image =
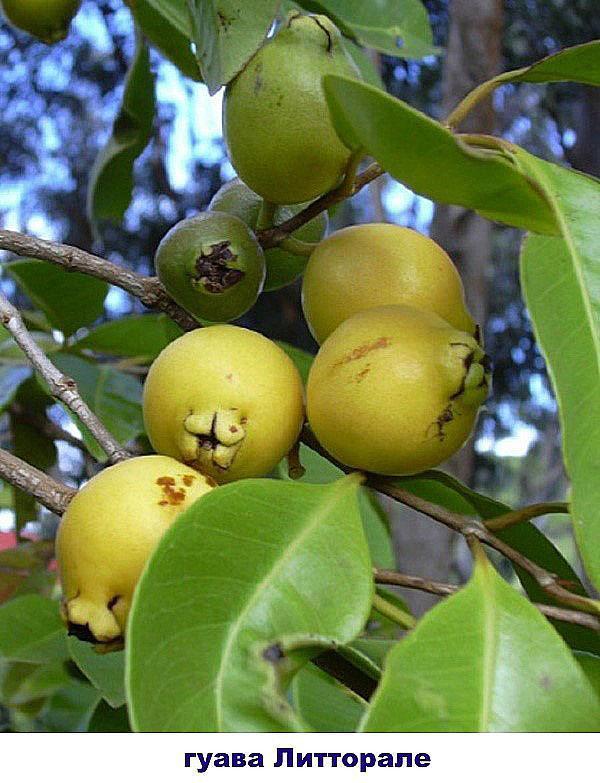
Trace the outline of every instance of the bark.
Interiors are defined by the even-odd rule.
[[[450,28],[443,75],[442,113],[445,117],[470,90],[501,71],[502,0],[453,0],[450,5]],[[460,207],[437,205],[430,234],[450,254],[462,275],[469,308],[478,322],[483,325],[486,317],[486,271],[492,248],[492,225],[473,213]],[[451,576],[455,534],[431,523],[421,515],[403,511],[394,513],[399,518],[393,529],[399,569],[446,581]],[[488,100],[480,104],[460,126],[460,131],[492,133],[496,127],[492,101]],[[468,444],[446,468],[468,484],[472,481],[475,462],[472,444]],[[435,596],[407,592],[405,596],[414,612],[420,614],[438,600]]]

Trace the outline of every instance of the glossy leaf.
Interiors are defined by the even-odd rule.
[[[164,314],[150,314],[141,316],[131,316],[105,323],[93,329],[85,336],[75,342],[72,347],[76,350],[89,350],[103,354],[136,358],[140,363],[152,361],[171,342],[183,333],[174,322]]]
[[[572,484],[570,505],[576,538],[586,570],[596,586],[600,588],[600,485],[598,478],[600,467],[600,327],[600,182],[582,174],[547,163],[522,151],[517,154],[523,167],[536,178],[554,207],[563,238],[529,236],[523,245],[521,259],[521,277],[525,300],[532,320],[537,342],[545,356],[559,405],[565,465]]]
[[[55,364],[65,373],[77,382],[82,397],[119,442],[124,444],[144,432],[141,404],[142,387],[138,380],[131,376],[108,367],[92,363],[71,354],[61,354],[54,357]],[[82,436],[90,452],[97,458],[101,460],[105,458],[104,453],[95,440],[83,425],[74,417],[75,422],[82,431]]]
[[[137,0],[129,6],[136,24],[148,41],[179,69],[186,76],[196,81],[201,81],[201,74],[195,58],[192,52],[191,39],[191,26],[182,21],[181,27],[176,26],[173,22],[164,12],[164,3],[155,4],[150,0]],[[185,0],[182,0],[181,6],[185,6]]]
[[[294,707],[311,730],[319,732],[354,732],[365,709],[366,702],[343,686],[335,679],[319,669],[313,664],[308,664],[295,676],[292,687],[292,699]]]
[[[531,179],[523,174],[507,152],[471,145],[416,109],[376,88],[348,78],[330,75],[324,78],[324,86],[333,120],[340,136],[352,148],[361,147],[389,173],[417,193],[439,202],[459,205],[473,209],[489,219],[548,234],[557,234],[557,229],[552,210]]]
[[[536,608],[503,581],[487,560],[477,564],[473,578],[466,587],[428,612],[413,631],[394,648],[387,658],[384,674],[362,726],[364,731],[390,731],[555,732],[598,731],[600,727],[600,703],[579,666],[562,640]]]
[[[438,504],[454,512],[487,520],[510,511],[509,507],[470,489],[454,478],[440,471],[432,470],[415,476],[395,478],[393,483],[410,491],[422,498]],[[575,571],[547,537],[530,521],[494,533],[497,537],[550,572],[557,575],[572,591],[585,595],[586,591]],[[597,633],[587,628],[554,620],[553,624],[572,648],[600,654],[600,639]],[[546,593],[528,573],[517,567],[515,572],[532,602],[560,605]]]
[[[340,28],[346,34],[352,37],[361,45],[389,55],[412,59],[418,59],[440,52],[433,44],[433,38],[426,10],[420,0],[379,0],[375,3],[366,3],[362,0],[299,0],[299,4],[308,10],[328,15]]]
[[[121,107],[114,122],[111,136],[97,158],[90,176],[87,210],[89,218],[94,222],[104,218],[120,223],[130,202],[133,188],[133,172],[134,162],[150,141],[155,108],[154,78],[151,72],[148,49],[142,38],[138,36],[135,54],[127,75]]]
[[[130,617],[126,655],[126,684],[132,724],[136,730],[243,731],[299,730],[305,726],[282,695],[292,674],[320,648],[349,641],[360,632],[368,615],[372,592],[371,566],[358,508],[355,476],[327,485],[316,486],[272,480],[244,480],[211,491],[180,516],[162,539],[138,585]]]
[[[118,709],[111,708],[106,702],[102,700],[98,704],[92,715],[86,730],[91,733],[122,733],[131,731],[126,707],[122,707]]]
[[[69,272],[65,269],[46,262],[33,259],[23,259],[9,263],[5,268],[34,304],[44,312],[51,326],[69,336],[82,326],[92,323],[104,313],[104,301],[108,291],[107,283],[77,272]]]
[[[262,44],[276,16],[279,0],[253,0],[251,10],[245,10],[238,0],[187,0],[192,18],[193,39],[196,46],[196,55],[203,78],[209,89],[210,94],[214,94],[238,74]]]
[[[44,664],[53,661],[65,660],[68,656],[66,641],[66,632],[60,618],[57,602],[33,594],[16,598],[0,606],[0,657],[10,661]]]
[[[103,654],[96,652],[91,644],[81,641],[74,637],[69,637],[68,644],[70,655],[80,669],[112,708],[117,708],[125,704],[124,677],[124,653],[120,651]]]
[[[597,695],[600,699],[600,657],[582,652],[575,652],[575,657],[577,661]]]

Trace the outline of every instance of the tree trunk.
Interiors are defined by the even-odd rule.
[[[502,0],[453,0],[450,5],[449,37],[443,76],[442,112],[445,117],[469,91],[501,71]],[[430,235],[450,253],[463,278],[468,306],[477,322],[484,326],[486,315],[486,269],[492,252],[492,225],[475,214],[461,207],[437,205]],[[451,578],[453,562],[454,534],[439,525],[433,524],[416,513],[404,510],[395,512],[394,536],[399,569],[444,581]],[[466,132],[492,133],[495,128],[495,117],[491,99],[477,105],[459,129]],[[466,484],[472,481],[475,463],[472,444],[468,444],[446,467]],[[412,609],[418,614],[424,613],[438,598],[414,592],[405,593]]]

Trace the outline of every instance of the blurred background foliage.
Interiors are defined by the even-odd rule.
[[[182,77],[174,66],[152,51],[152,66],[157,78],[157,108],[152,141],[136,163],[133,199],[122,226],[104,222],[93,232],[85,211],[88,176],[98,153],[109,136],[136,43],[131,16],[122,0],[86,0],[67,40],[51,48],[3,24],[0,29],[0,221],[4,227],[87,248],[140,272],[151,274],[153,253],[163,234],[177,221],[204,209],[221,184],[234,176],[223,146],[220,121],[221,93],[209,98],[205,87]],[[483,261],[470,253],[478,230],[471,215],[446,214],[386,176],[332,214],[332,228],[369,221],[391,221],[433,234],[452,255],[463,275],[470,305],[484,321],[487,347],[495,362],[494,389],[474,439],[450,468],[476,489],[513,505],[564,497],[568,489],[560,452],[560,434],[555,400],[520,297],[517,260],[521,234],[514,229],[486,224],[484,241],[476,241]],[[429,57],[419,62],[369,53],[389,92],[437,118],[489,69],[490,74],[523,66],[564,47],[600,37],[600,21],[595,0],[487,0],[481,2],[426,0],[436,43],[448,48],[446,57]],[[600,175],[600,146],[597,142],[600,91],[573,84],[544,85],[510,84],[498,89],[484,116],[474,118],[474,129],[497,133],[543,157]],[[14,423],[24,408],[29,414],[17,430],[24,450],[35,454],[38,465],[78,483],[91,469],[77,444],[77,430],[55,409],[46,417],[45,400],[26,388],[2,420],[2,445],[13,448],[16,438]],[[263,296],[240,323],[312,352],[317,349],[301,317],[299,283]],[[446,537],[436,544],[432,524],[421,519],[418,540],[403,540],[402,527],[395,537],[399,559],[411,562],[410,573],[463,580],[469,561]],[[99,323],[142,312],[142,306],[119,289],[110,289]],[[565,516],[540,521],[571,561],[575,556]],[[32,307],[12,278],[3,273],[0,285],[20,307]],[[17,496],[20,525],[35,518],[37,510],[32,502]],[[7,508],[0,517],[2,534],[11,537],[15,515]],[[41,534],[50,537],[56,521],[43,513]],[[421,612],[431,598],[411,596],[414,608]],[[54,425],[62,426],[53,448],[46,437]],[[481,58],[471,56],[481,42],[486,46]],[[4,492],[2,506],[10,506],[10,493]]]

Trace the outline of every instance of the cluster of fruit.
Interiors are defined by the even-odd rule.
[[[254,231],[295,214],[305,203],[338,185],[353,154],[337,137],[328,113],[321,81],[325,72],[357,75],[334,25],[326,17],[292,14],[281,31],[267,43],[227,88],[224,106],[225,136],[232,161],[241,177],[218,192],[207,212],[177,224],[163,239],[156,254],[156,269],[170,296],[199,320],[212,323],[172,341],[151,366],[145,385],[143,405],[146,430],[157,455],[133,459],[102,471],[78,493],[62,519],[57,544],[64,594],[64,616],[75,634],[107,645],[122,637],[135,585],[150,551],[178,514],[216,484],[268,475],[296,443],[305,419],[305,394],[298,370],[280,347],[258,333],[222,322],[237,318],[253,304],[261,290],[287,284],[304,271],[303,306],[310,329],[321,346],[310,372],[306,392],[306,415],[316,438],[336,460],[355,469],[391,475],[411,474],[437,465],[464,444],[488,390],[490,369],[477,328],[466,309],[461,281],[448,255],[430,239],[403,227],[379,224],[349,227],[321,240],[326,227],[325,217],[315,218],[294,235],[295,241],[315,243],[309,259],[293,254],[293,245],[263,251]]]

